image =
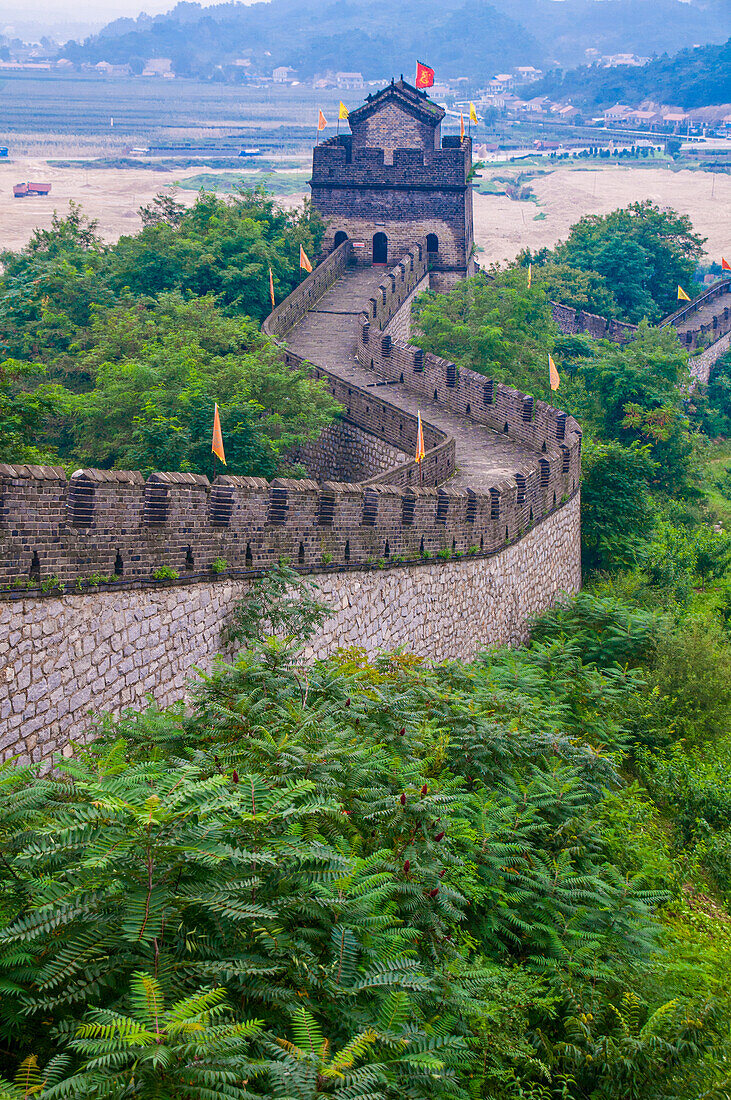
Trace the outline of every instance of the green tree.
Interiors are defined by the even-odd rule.
[[[10,358],[0,363],[0,461],[7,463],[58,464],[60,460],[55,450],[49,443],[50,426],[66,415],[73,404],[73,396],[59,386],[42,381],[46,371],[40,364],[28,364]]]
[[[272,476],[292,449],[318,436],[338,410],[325,386],[303,371],[286,367],[281,352],[267,341],[248,318],[229,318],[217,308],[211,296],[186,302],[177,292],[96,313],[90,327],[90,349],[80,362],[96,383],[93,390],[76,398],[74,426],[78,455],[87,463],[104,467],[185,470],[213,475],[215,467],[210,448],[213,402],[219,403],[229,473]]]
[[[319,216],[307,205],[301,210],[283,211],[264,190],[246,191],[225,199],[203,191],[189,211],[162,196],[140,211],[145,228],[138,235],[121,238],[110,255],[109,284],[116,292],[152,296],[178,289],[185,297],[214,295],[217,303],[231,313],[243,313],[261,322],[271,310],[269,294],[269,267],[273,272],[276,297],[281,300],[300,282],[299,251],[300,243],[311,256],[318,251],[324,228]]]
[[[414,314],[421,346],[456,363],[518,388],[541,395],[548,392],[547,373],[547,355],[553,348],[557,330],[552,318],[551,306],[543,287],[527,291],[525,271],[519,267],[503,270],[495,269],[491,279],[481,275],[461,282],[446,294],[428,292],[416,300]]]
[[[614,441],[603,443],[589,441],[582,450],[582,548],[585,569],[608,571],[637,564],[642,560],[645,547],[654,527],[655,511],[649,488],[656,471],[656,464],[649,456],[649,446],[635,443],[626,446]]]
[[[621,317],[637,323],[645,317],[653,323],[677,309],[677,285],[681,284],[692,297],[701,290],[695,283],[695,265],[702,255],[705,239],[694,233],[689,217],[657,206],[649,199],[614,211],[607,215],[587,215],[574,225],[566,241],[556,247],[554,254],[557,263],[595,272],[604,277],[617,302]]]
[[[50,229],[37,229],[26,246],[19,252],[4,251],[0,255],[3,271],[0,281],[0,343],[6,356],[27,361],[39,361],[52,368],[50,376],[67,383],[74,389],[84,388],[89,380],[77,374],[74,347],[81,331],[89,324],[94,306],[113,304],[115,297],[105,279],[107,248],[97,234],[97,223],[88,219],[76,204],[71,203],[68,215],[63,218],[54,212]]]
[[[532,285],[543,288],[549,300],[573,307],[577,309],[609,318],[618,317],[619,308],[616,299],[607,279],[593,271],[585,270],[562,263],[548,262],[541,263],[527,250],[518,257],[518,263],[525,268],[532,261]]]
[[[636,336],[623,346],[603,340],[592,345],[593,355],[578,358],[571,368],[573,377],[582,382],[574,403],[569,402],[569,409],[602,439],[647,445],[655,467],[653,482],[665,491],[680,494],[693,492],[694,466],[694,447],[684,406],[683,393],[689,382],[687,354],[680,346],[675,331],[670,328],[658,329],[642,324]]]

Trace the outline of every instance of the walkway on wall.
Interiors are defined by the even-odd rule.
[[[498,477],[513,477],[517,469],[535,466],[535,451],[483,426],[449,412],[433,401],[418,398],[404,385],[383,382],[357,362],[355,355],[358,321],[384,277],[382,268],[351,267],[286,336],[287,345],[294,352],[325,368],[344,380],[365,387],[372,387],[377,395],[394,406],[415,415],[420,408],[423,419],[456,439],[457,473],[449,482],[450,486],[488,490]]]

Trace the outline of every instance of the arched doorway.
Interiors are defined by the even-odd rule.
[[[372,248],[373,246],[373,264],[386,264],[388,261],[388,239],[386,234],[382,232],[377,232],[373,237]]]
[[[439,251],[439,244],[437,235],[433,233],[428,233],[426,239],[426,247],[428,253],[434,253]]]
[[[345,241],[348,240],[348,234],[344,231],[336,231],[334,238],[334,243],[333,247],[336,248]]]

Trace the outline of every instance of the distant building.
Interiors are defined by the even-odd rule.
[[[516,80],[525,83],[537,81],[543,75],[542,71],[532,66],[517,66],[514,70]]]
[[[525,102],[522,109],[524,113],[534,115],[545,114],[552,106],[551,101],[544,95],[539,97],[535,97]]]
[[[662,116],[655,111],[649,110],[638,110],[630,112],[626,117],[626,120],[629,124],[642,127],[652,127],[663,122]]]
[[[601,58],[601,65],[606,68],[610,68],[624,66],[640,67],[648,64],[651,59],[649,57],[639,56],[629,53],[618,53],[620,54],[606,55]]]
[[[274,83],[290,83],[296,76],[296,70],[288,66],[279,66],[273,69],[272,78]]]
[[[633,110],[628,106],[619,103],[603,112],[605,121],[609,122],[624,121],[631,112]]]
[[[364,81],[361,72],[336,72],[335,79],[337,87],[342,90],[361,90],[364,86]]]
[[[498,94],[512,91],[515,86],[515,77],[511,74],[498,74],[489,81],[487,85],[487,90],[488,94]]]
[[[168,58],[151,58],[146,63],[141,76],[152,77],[161,77],[165,76],[170,77],[174,75],[172,71],[172,59]]]
[[[112,64],[106,61],[101,61],[94,65],[94,70],[103,75],[112,76],[126,76],[131,74],[130,66],[126,64]]]
[[[578,109],[571,105],[555,105],[550,109],[555,115],[565,121],[571,121],[577,118],[580,113]]]

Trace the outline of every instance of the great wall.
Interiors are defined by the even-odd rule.
[[[141,706],[152,696],[161,707],[182,700],[193,668],[207,668],[224,646],[223,633],[233,604],[281,556],[314,579],[333,612],[308,652],[317,657],[339,646],[362,645],[369,654],[402,645],[429,659],[468,658],[489,643],[523,640],[530,617],[580,586],[580,426],[553,406],[410,345],[412,299],[429,286],[441,289],[473,270],[469,140],[439,139],[440,112],[416,90],[398,81],[351,114],[352,137],[333,139],[314,150],[313,200],[329,223],[324,259],[262,326],[292,364],[304,364],[329,386],[343,412],[318,441],[299,454],[312,479],[207,478],[189,474],[84,469],[68,479],[61,468],[0,466],[0,757],[40,760],[82,738],[101,712]],[[422,413],[426,450],[421,472],[414,461],[418,409]],[[594,322],[566,315],[566,324],[587,332]],[[390,270],[386,258],[396,240],[398,261]],[[172,579],[154,579],[162,568]]]

